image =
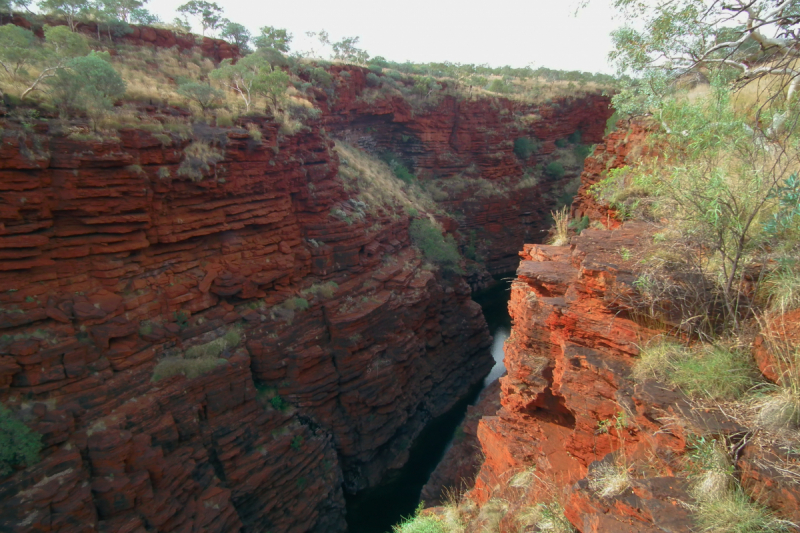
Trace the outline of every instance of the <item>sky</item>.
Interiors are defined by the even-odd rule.
[[[310,31],[327,30],[333,42],[349,36],[360,36],[360,46],[372,56],[382,56],[392,61],[473,63],[478,64],[544,67],[565,70],[614,73],[606,58],[612,46],[609,34],[620,22],[612,19],[610,0],[594,0],[575,16],[577,0],[495,0],[491,2],[468,0],[407,0],[390,2],[374,0],[309,0],[272,2],[253,0],[217,0],[226,18],[245,25],[254,35],[262,25],[285,28],[294,35],[292,50],[308,50],[313,43],[304,35]],[[176,8],[187,0],[152,0],[145,6],[167,22],[176,16]]]

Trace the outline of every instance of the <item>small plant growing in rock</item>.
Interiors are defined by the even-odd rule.
[[[248,123],[246,126],[248,133],[253,140],[259,143],[263,140],[263,135],[261,131],[258,126],[252,123]],[[310,186],[312,184],[309,184],[309,188]]]
[[[42,447],[40,435],[34,432],[23,423],[13,417],[11,412],[4,406],[0,404],[0,476],[4,476],[12,471],[14,467],[22,465],[32,465],[38,461],[38,455]]]
[[[187,177],[194,181],[200,181],[214,169],[214,174],[216,177],[216,172],[217,164],[224,159],[224,154],[207,143],[200,141],[195,141],[184,149],[184,159],[181,163],[178,169],[177,174],[182,177]]]
[[[422,252],[426,258],[447,270],[458,273],[462,272],[460,265],[461,257],[454,239],[452,235],[443,236],[442,231],[427,218],[420,218],[412,221],[410,225],[409,232],[413,242]]]
[[[303,444],[304,440],[302,436],[301,435],[297,435],[292,439],[291,446],[292,448],[299,451]]]

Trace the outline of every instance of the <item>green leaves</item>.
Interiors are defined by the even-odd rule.
[[[37,39],[32,31],[11,24],[0,26],[0,65],[4,70],[6,75],[13,79],[17,79],[18,75],[25,72],[20,70],[38,55]]]
[[[217,106],[224,100],[224,94],[220,90],[213,87],[208,84],[196,82],[187,82],[179,85],[177,92],[191,101],[197,103],[203,112]]]
[[[178,7],[177,11],[185,15],[191,15],[197,18],[200,23],[202,30],[204,36],[206,30],[214,30],[218,28],[222,22],[222,15],[223,9],[217,4],[213,2],[208,2],[204,0],[190,0],[190,1]]]
[[[286,29],[281,29],[270,26],[265,26],[260,29],[261,33],[252,40],[257,50],[272,49],[285,53],[289,52],[289,45],[293,38],[292,34],[288,33]]]
[[[0,404],[0,476],[8,475],[15,466],[24,465],[30,466],[38,461],[38,455],[42,447],[40,435],[30,430],[25,424],[14,418],[9,410]]]
[[[124,95],[126,88],[125,82],[109,62],[110,58],[107,53],[92,52],[88,55],[74,58],[69,61],[64,68],[59,69],[54,77],[48,82],[56,102],[64,114],[68,114],[73,110],[82,110],[91,118],[95,119],[111,107],[116,100]]]
[[[447,270],[458,273],[463,272],[460,266],[461,256],[452,235],[443,236],[442,231],[426,218],[412,220],[410,225],[409,232],[413,242],[423,253],[426,258],[431,261],[440,265]]]

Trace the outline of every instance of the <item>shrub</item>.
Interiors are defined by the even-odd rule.
[[[592,147],[588,145],[579,144],[574,147],[574,153],[579,162],[583,162],[593,151]]]
[[[561,163],[557,161],[552,161],[545,167],[545,172],[550,178],[555,179],[559,179],[563,177],[565,173],[565,169]]]
[[[541,143],[526,137],[516,138],[514,142],[514,153],[521,159],[527,159],[532,155],[538,152],[541,147]]]
[[[30,466],[38,461],[38,455],[41,449],[41,435],[34,432],[22,422],[14,418],[9,410],[4,406],[0,404],[0,477],[9,474],[15,466],[24,465]]]
[[[335,293],[338,287],[338,284],[332,281],[316,284],[300,292],[305,295],[320,295],[325,298],[331,298]]]
[[[69,61],[66,68],[58,69],[52,81],[49,82],[55,101],[65,115],[74,110],[80,110],[84,112],[91,118],[96,129],[97,119],[105,112],[111,108],[115,101],[125,93],[126,85],[122,78],[110,63],[110,56],[106,53],[91,52],[88,56],[74,58]]]
[[[366,77],[367,85],[371,87],[376,87],[380,85],[380,78],[375,73],[371,72],[369,73],[368,73]]]
[[[582,134],[580,130],[577,130],[571,134],[567,137],[567,141],[571,144],[581,144],[582,140]]]
[[[237,347],[241,341],[241,330],[237,328],[232,328],[222,336],[210,342],[200,345],[190,347],[185,352],[186,359],[196,359],[206,357],[218,358],[225,350],[231,350]]]
[[[224,101],[224,93],[206,83],[190,82],[186,82],[179,85],[177,89],[178,94],[190,101],[198,105],[203,112],[209,109],[217,107]]]
[[[555,143],[556,147],[560,148],[564,148],[568,146],[568,141],[565,139],[559,139],[555,141]]]
[[[257,125],[249,122],[246,126],[248,133],[253,140],[260,143],[263,139],[263,135],[261,131]]]
[[[588,228],[590,224],[590,220],[588,216],[584,215],[581,219],[575,219],[570,222],[569,227],[572,228],[579,236],[582,232],[582,231]]]
[[[184,159],[181,163],[177,172],[179,176],[191,178],[194,181],[201,181],[211,170],[212,165],[216,174],[216,164],[224,159],[224,155],[218,150],[205,142],[200,141],[196,141],[188,145],[184,150]]]
[[[414,243],[422,252],[427,259],[440,265],[447,270],[459,273],[462,272],[460,266],[461,257],[454,239],[452,235],[443,236],[441,230],[436,226],[427,218],[423,218],[413,220],[410,225],[409,232]]]
[[[151,381],[155,382],[175,375],[182,374],[191,379],[195,378],[218,367],[227,363],[225,359],[210,357],[201,357],[197,359],[186,359],[175,357],[166,357],[159,362],[154,369]]]
[[[277,410],[282,412],[288,409],[289,405],[281,396],[275,395],[270,399],[270,403],[273,408]]]
[[[294,297],[287,300],[283,302],[282,306],[287,309],[294,311],[303,311],[309,309],[309,303],[306,299],[298,297]]]

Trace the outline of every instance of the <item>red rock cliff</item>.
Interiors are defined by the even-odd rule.
[[[525,182],[526,171],[553,159],[557,141],[580,131],[583,143],[590,144],[602,142],[606,122],[613,112],[610,108],[610,98],[595,93],[580,98],[567,97],[542,105],[525,104],[508,99],[469,99],[446,96],[421,100],[413,105],[407,98],[368,86],[367,79],[368,70],[349,66],[335,66],[330,69],[337,87],[333,97],[319,90],[317,103],[325,112],[325,126],[341,137],[368,150],[394,152],[413,164],[413,168],[423,182],[447,184],[449,179],[463,175],[482,178],[507,190],[505,194],[491,195],[469,186],[436,199],[449,211],[459,215],[458,230],[465,241],[480,242],[485,265],[494,274],[513,272],[518,261],[517,253],[524,242],[540,241],[549,225],[549,214],[561,189],[578,176],[582,167],[580,163],[574,169],[568,168],[564,177],[556,180],[542,177],[535,183]],[[514,140],[527,136],[542,144],[539,152],[525,161],[514,154]]]
[[[408,218],[395,216],[346,223],[330,216],[331,208],[346,200],[331,142],[314,125],[309,132],[284,138],[269,120],[255,120],[264,138],[255,143],[244,129],[210,129],[200,132],[224,146],[225,160],[199,182],[176,177],[182,155],[179,138],[170,147],[143,131],[127,130],[109,142],[80,142],[47,134],[47,123],[35,124],[36,136],[4,130],[0,154],[0,399],[43,436],[42,462],[0,479],[0,528],[4,531],[339,531],[344,528],[342,488],[353,491],[375,483],[387,469],[403,464],[408,444],[428,420],[444,411],[491,367],[490,338],[480,309],[463,279],[425,270],[408,240]],[[151,382],[155,365],[166,357],[205,349],[234,329],[240,332],[241,343],[223,349],[214,369],[192,379],[179,375]],[[339,284],[331,295],[302,290],[329,280]]]
[[[744,437],[749,432],[717,404],[700,404],[656,381],[634,382],[630,374],[640,348],[650,339],[677,330],[677,324],[658,327],[635,313],[636,254],[652,231],[647,224],[629,222],[622,225],[585,193],[590,185],[605,177],[605,170],[625,165],[632,150],[640,150],[647,131],[635,124],[612,133],[587,161],[581,191],[572,210],[616,229],[610,230],[586,229],[567,246],[525,245],[512,289],[509,309],[514,325],[505,346],[506,377],[501,378],[501,408],[478,422],[477,436],[484,459],[469,497],[481,503],[496,499],[513,502],[499,530],[516,532],[518,524],[512,516],[538,504],[560,501],[571,524],[580,532],[619,532],[696,531],[691,511],[694,500],[685,471],[688,435],[721,436],[739,443],[737,470],[741,484],[749,494],[784,517],[796,521],[798,494],[796,475],[776,465],[797,464],[795,457]],[[593,474],[608,467],[623,468],[629,478],[625,489],[605,498],[589,486]],[[511,480],[525,471],[535,473],[535,479],[520,500],[520,484]],[[769,378],[769,361],[762,357],[762,369]]]

